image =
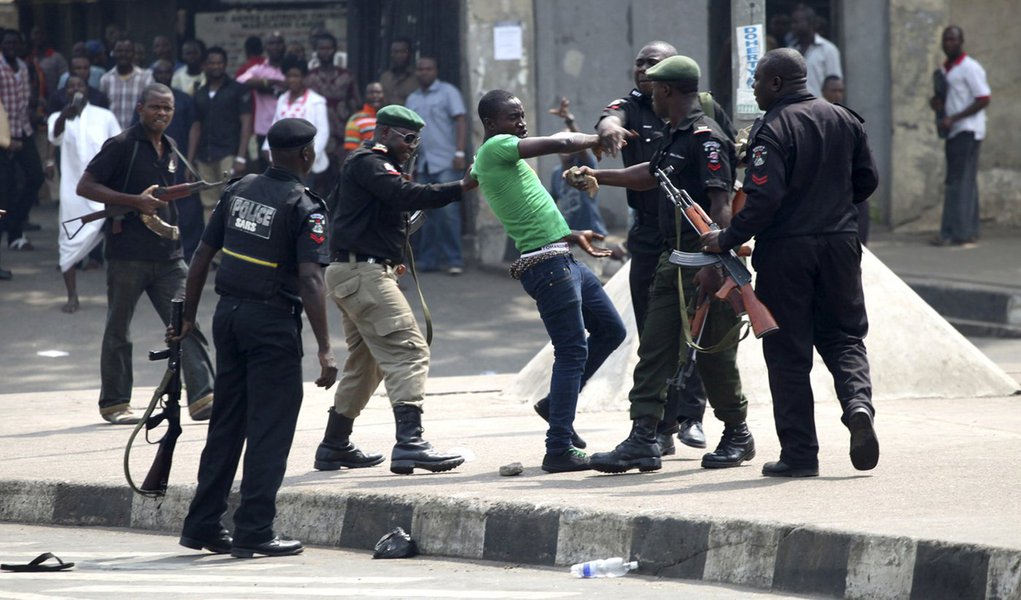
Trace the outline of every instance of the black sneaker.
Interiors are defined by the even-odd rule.
[[[590,470],[589,460],[586,453],[573,447],[559,454],[547,453],[544,457],[543,462],[541,467],[543,471],[550,473],[558,473]]]

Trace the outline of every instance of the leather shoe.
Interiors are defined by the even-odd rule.
[[[102,418],[109,423],[117,425],[133,425],[139,423],[141,419],[137,416],[128,408],[127,408],[106,412],[101,411]]]
[[[278,536],[266,542],[246,547],[233,545],[230,551],[231,556],[238,558],[251,558],[255,555],[274,556],[284,556],[300,554],[303,550],[303,546],[301,542],[297,540],[290,540],[282,539]]]
[[[232,537],[226,530],[222,530],[213,537],[195,537],[183,535],[179,538],[179,544],[190,549],[199,550],[205,549],[216,554],[226,554],[231,552],[232,548]]]
[[[762,475],[772,477],[814,477],[819,475],[818,467],[791,467],[782,461],[766,462],[762,469]]]
[[[678,434],[678,438],[681,443],[687,446],[697,448],[706,448],[707,444],[701,420],[691,419],[686,419],[680,423],[680,430]]]
[[[856,470],[864,471],[873,469],[877,466],[880,452],[878,440],[873,425],[873,419],[871,413],[865,407],[858,407],[852,411],[847,420],[850,433],[850,457],[852,464]]]
[[[676,454],[676,447],[671,433],[663,432],[657,434],[656,438],[660,448],[661,456],[671,456]]]

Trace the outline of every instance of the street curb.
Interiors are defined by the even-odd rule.
[[[652,576],[701,580],[790,593],[823,595],[836,598],[1015,599],[1021,597],[1021,551],[978,545],[852,533],[788,524],[704,518],[681,518],[658,514],[625,515],[534,504],[392,494],[281,492],[275,528],[309,544],[370,550],[387,531],[399,526],[410,532],[423,554],[559,567],[598,557],[623,556],[639,561],[638,573]],[[0,521],[62,525],[124,527],[178,534],[194,488],[172,488],[164,498],[156,500],[135,496],[123,486],[89,485],[52,481],[0,480]],[[232,510],[238,498],[231,496]]]
[[[1006,286],[994,286],[969,282],[908,276],[903,276],[904,281],[935,310],[964,334],[1014,338],[1021,337],[1021,288]]]

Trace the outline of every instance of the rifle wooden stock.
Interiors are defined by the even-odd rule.
[[[166,433],[160,441],[154,461],[140,488],[142,492],[163,495],[167,489],[176,443],[182,432],[180,420],[181,374],[181,342],[170,342],[166,351],[167,375],[164,379],[165,383],[157,393],[162,392],[166,397],[163,412],[146,420],[147,431],[157,426],[161,421],[166,420],[168,427]],[[181,330],[183,314],[183,299],[176,299],[172,302],[171,325],[176,336]],[[163,357],[164,353],[153,353],[149,358],[158,360]]]
[[[162,496],[166,491],[177,441],[182,432],[180,421],[180,405],[168,403],[161,416],[165,416],[168,424],[168,429],[164,437],[160,440],[154,460],[140,488],[144,492]]]
[[[154,197],[167,202],[181,199],[202,191],[223,185],[226,181],[214,182],[208,182],[201,180],[197,182],[156,188],[152,193]],[[109,217],[113,218],[120,217],[137,212],[135,208],[123,205],[108,205],[106,208],[67,220],[62,223],[67,231],[66,225],[80,220],[82,225],[101,219]],[[117,227],[113,233],[119,233],[121,228]],[[69,238],[74,238],[69,233]]]
[[[166,350],[148,353],[150,360],[167,360],[167,368],[141,420],[134,429],[128,440],[123,457],[123,467],[126,479],[132,491],[146,497],[154,498],[163,496],[167,489],[173,456],[177,441],[182,432],[180,421],[181,374],[181,353],[180,342],[170,342]],[[130,461],[130,453],[135,437],[144,426],[148,442],[148,432],[159,426],[163,421],[167,421],[167,429],[164,435],[158,442],[158,448],[153,462],[141,486],[137,486],[131,476]],[[178,299],[172,301],[171,325],[176,335],[181,329],[184,300]],[[157,414],[152,414],[162,401],[163,410]]]
[[[751,274],[733,249],[719,255],[719,264],[724,270],[727,279],[715,295],[718,299],[728,301],[738,315],[747,315],[754,333],[757,338],[777,330],[778,326],[767,307],[758,300],[751,285]],[[667,171],[657,169],[655,173],[661,188],[671,202],[680,208],[686,219],[700,234],[720,229],[685,190],[676,188],[668,178],[668,174],[673,170],[669,166]]]

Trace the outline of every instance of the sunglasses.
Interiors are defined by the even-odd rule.
[[[409,145],[416,145],[420,140],[419,134],[410,132],[408,133],[403,133],[398,130],[394,130],[399,134],[400,134],[404,142]]]

